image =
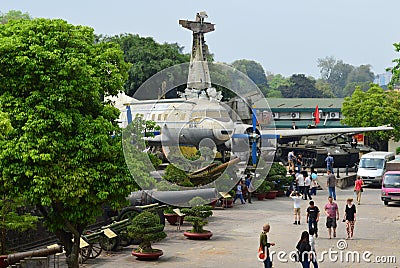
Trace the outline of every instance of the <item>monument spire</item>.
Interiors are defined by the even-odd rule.
[[[208,17],[206,12],[200,12],[196,14],[196,21],[179,20],[179,24],[183,27],[188,29],[193,32],[193,39],[191,55],[187,85],[187,89],[203,90],[211,87],[211,81],[207,62],[206,58],[208,51],[207,45],[205,43],[204,34],[208,32],[214,31],[214,24],[208,22],[204,22],[204,19]]]

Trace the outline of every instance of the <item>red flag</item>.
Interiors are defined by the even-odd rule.
[[[315,125],[316,125],[320,122],[319,113],[318,105],[317,105],[314,113],[315,121]]]

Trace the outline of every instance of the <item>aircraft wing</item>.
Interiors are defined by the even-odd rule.
[[[339,128],[324,128],[302,129],[280,129],[274,131],[278,138],[294,137],[308,136],[317,135],[333,134],[348,133],[353,133],[353,134],[366,132],[377,131],[384,131],[393,130],[393,127],[384,125],[386,126],[370,127],[361,127]],[[262,129],[261,134],[264,135],[273,134],[273,131],[263,130]]]

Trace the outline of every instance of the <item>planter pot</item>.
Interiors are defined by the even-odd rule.
[[[280,197],[285,196],[285,191],[283,190],[278,190],[277,193],[277,197]]]
[[[231,199],[223,199],[222,203],[222,207],[227,208],[232,208],[233,206],[233,200]]]
[[[153,249],[153,252],[140,252],[132,251],[132,255],[136,257],[137,257],[138,260],[156,260],[161,256],[163,255],[163,251],[158,249]]]
[[[8,257],[8,255],[1,255],[0,258],[0,268],[4,268],[8,267],[8,262],[7,264],[6,260]]]
[[[174,213],[175,214],[164,214],[165,219],[166,218],[170,225],[177,225],[178,221],[178,218],[181,218],[179,219],[180,221],[180,225],[182,225],[184,220],[184,216],[179,217],[178,215]]]
[[[266,197],[266,193],[257,193],[256,195],[258,199],[259,201],[260,199],[260,201],[265,199]]]
[[[279,191],[269,191],[268,193],[267,191],[266,198],[269,199],[275,199],[277,195],[277,192]]]
[[[193,233],[189,231],[185,231],[184,234],[187,238],[194,240],[205,240],[210,239],[210,237],[214,234],[210,231],[206,231],[203,233]]]
[[[210,207],[211,205],[213,209],[215,208],[217,203],[218,199],[216,199],[209,203]]]

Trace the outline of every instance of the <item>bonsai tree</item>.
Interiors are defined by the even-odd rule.
[[[271,191],[271,189],[270,182],[265,179],[264,180],[258,187],[257,186],[256,193],[266,193],[270,191]]]
[[[144,211],[135,217],[127,228],[128,233],[129,237],[133,238],[133,239],[142,241],[138,248],[135,252],[146,253],[151,253],[155,251],[160,251],[151,248],[151,242],[163,240],[167,236],[165,232],[163,231],[164,227],[160,222],[159,216],[148,211]]]
[[[207,218],[211,216],[213,214],[212,209],[212,207],[207,205],[202,205],[204,206],[197,206],[190,208],[183,208],[182,207],[181,212],[185,214],[185,220],[192,223],[193,227],[191,231],[189,232],[194,233],[205,233],[209,231],[204,230],[203,227],[208,224]]]

